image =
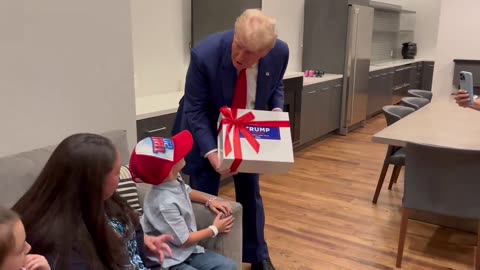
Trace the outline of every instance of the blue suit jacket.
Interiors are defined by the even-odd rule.
[[[219,109],[224,106],[231,106],[237,78],[237,71],[233,65],[231,57],[231,53],[234,31],[227,31],[212,35],[208,37],[192,49],[190,64],[187,73],[184,97],[181,99],[173,130],[174,135],[183,130],[189,130],[193,135],[195,141],[193,149],[186,158],[186,165],[184,172],[188,174],[201,169],[209,165],[208,159],[204,158],[205,154],[217,147],[217,123],[219,115]],[[284,96],[283,77],[288,63],[289,51],[287,44],[281,40],[277,40],[275,47],[263,58],[258,63],[257,87],[255,105],[255,110],[270,110],[277,107],[284,109]]]

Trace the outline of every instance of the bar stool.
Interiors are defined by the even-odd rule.
[[[417,110],[423,107],[429,103],[431,101],[425,98],[417,97],[405,97],[401,99],[403,105],[404,104],[406,106],[414,109]]]
[[[427,100],[431,101],[433,96],[433,95],[431,91],[416,89],[410,89],[412,90],[408,90],[408,94],[413,97],[417,97],[429,99]]]

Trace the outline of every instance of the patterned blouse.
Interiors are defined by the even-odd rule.
[[[129,270],[150,270],[145,267],[141,258],[139,252],[135,235],[134,231],[132,235],[127,235],[128,231],[126,225],[116,220],[110,220],[110,223],[117,233],[124,239],[128,239],[127,244],[128,252],[130,261],[130,265],[125,268]]]

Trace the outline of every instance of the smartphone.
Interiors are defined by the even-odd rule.
[[[466,91],[467,91],[468,94],[470,98],[470,104],[471,106],[474,102],[473,83],[473,76],[471,72],[463,71],[461,71],[460,74],[460,88]]]

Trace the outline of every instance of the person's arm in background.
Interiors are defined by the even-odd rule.
[[[470,108],[480,111],[480,99],[475,99],[472,105],[470,103],[470,98],[468,92],[464,90],[458,90],[455,96],[456,103],[461,107]]]
[[[281,73],[269,101],[269,108],[274,111],[283,111],[284,105],[284,89],[283,78],[288,64],[289,56],[289,49],[287,44],[282,42],[280,47],[279,45],[279,50],[281,50],[279,54],[284,58],[283,60]]]

